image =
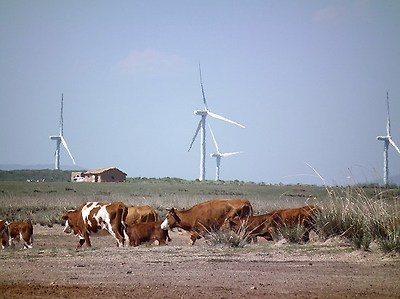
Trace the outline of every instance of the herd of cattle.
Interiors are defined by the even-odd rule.
[[[301,207],[275,210],[262,215],[253,215],[253,207],[247,199],[217,199],[199,203],[188,209],[179,209],[173,208],[169,209],[165,220],[161,221],[156,211],[151,206],[127,206],[122,202],[111,202],[107,203],[91,202],[85,203],[76,209],[67,211],[62,217],[65,222],[64,232],[69,233],[73,232],[79,238],[77,249],[85,243],[90,247],[91,243],[89,236],[103,232],[109,233],[116,241],[118,246],[124,246],[126,240],[132,246],[137,246],[143,243],[150,244],[157,241],[161,245],[165,245],[170,239],[167,231],[177,228],[187,231],[190,235],[192,245],[199,239],[211,232],[221,229],[227,229],[236,232],[243,232],[247,239],[256,242],[258,236],[273,241],[273,231],[283,226],[303,226],[304,230],[303,240],[308,242],[310,230],[316,231],[315,222],[316,216],[322,211],[317,205],[309,205]],[[11,222],[0,220],[0,235],[3,248],[7,246],[14,246],[14,241],[23,240],[25,248],[32,248],[33,227],[31,221]]]

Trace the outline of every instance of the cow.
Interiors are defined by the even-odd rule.
[[[249,216],[244,218],[235,217],[226,220],[223,227],[231,230],[238,234],[242,234],[249,242],[251,239],[255,242],[257,242],[257,237],[262,237],[269,241],[273,240],[270,229],[272,218],[275,212],[271,212],[265,214]]]
[[[165,219],[161,224],[161,228],[165,230],[172,229],[176,227],[180,228],[189,232],[191,241],[191,245],[194,245],[195,241],[214,230],[219,230],[225,221],[236,216],[240,217],[246,217],[253,214],[253,210],[249,201],[245,199],[220,199],[218,200],[211,200],[197,204],[188,209],[178,210],[174,208],[168,209],[168,213]]]
[[[132,224],[127,226],[127,233],[129,240],[130,246],[137,246],[143,243],[147,243],[150,244],[154,242],[154,241],[158,241],[159,245],[166,245],[166,240],[169,240],[168,231],[161,229],[161,225],[162,221],[156,221],[154,222],[145,222],[136,224]]]
[[[155,209],[147,205],[145,206],[129,206],[128,209],[128,213],[125,221],[127,226],[134,224],[145,222],[151,222],[158,221],[158,214]]]
[[[68,211],[61,217],[65,222],[65,226],[64,233],[70,233],[73,231],[79,240],[77,246],[78,249],[86,242],[87,247],[91,247],[90,235],[100,233],[101,231],[105,231],[112,235],[117,242],[118,247],[124,246],[126,225],[125,226],[125,221],[128,209],[124,203],[120,202],[98,203],[100,202],[86,202],[77,209]]]
[[[304,242],[309,241],[309,234],[311,230],[312,230],[318,233],[315,223],[315,220],[321,211],[321,208],[316,205],[309,205],[301,207],[295,208],[282,209],[274,211],[271,221],[270,228],[271,231],[279,229],[283,227],[293,227],[299,225],[304,226],[305,232],[302,238]]]
[[[18,221],[9,223],[6,221],[0,220],[0,232],[2,243],[2,249],[8,246],[15,247],[15,241],[20,241],[21,239],[24,243],[24,249],[32,248],[33,240],[33,226],[31,221]]]

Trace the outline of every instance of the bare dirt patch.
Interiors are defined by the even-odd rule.
[[[53,228],[35,226],[34,248],[30,250],[21,250],[21,245],[15,249],[0,250],[0,298],[7,298],[144,298],[148,297],[163,298],[337,298],[400,298],[400,260],[398,256],[382,254],[378,249],[373,247],[370,252],[354,251],[348,244],[335,240],[327,242],[311,242],[305,245],[286,244],[262,241],[240,248],[231,248],[208,245],[206,241],[200,240],[193,246],[189,246],[189,237],[185,233],[171,232],[172,242],[167,246],[147,246],[116,248],[112,237],[92,238],[92,248],[75,249],[77,241],[74,236],[63,234],[61,225]]]

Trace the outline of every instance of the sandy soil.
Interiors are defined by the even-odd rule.
[[[210,245],[204,240],[200,240],[193,246],[188,245],[189,239],[187,233],[171,232],[172,242],[167,246],[145,246],[117,248],[111,237],[92,237],[92,248],[75,249],[77,241],[74,236],[63,234],[61,225],[53,228],[35,226],[34,249],[22,250],[22,243],[14,249],[0,250],[0,298],[150,298],[263,298],[400,298],[400,260],[398,256],[383,254],[373,246],[370,252],[355,251],[347,244],[339,240],[329,240],[325,242],[312,241],[305,245],[299,245],[261,241],[241,248],[230,248]]]

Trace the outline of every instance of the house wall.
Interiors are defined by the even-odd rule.
[[[117,169],[112,169],[97,175],[99,176],[98,177],[98,182],[125,182],[126,180],[126,175]]]

